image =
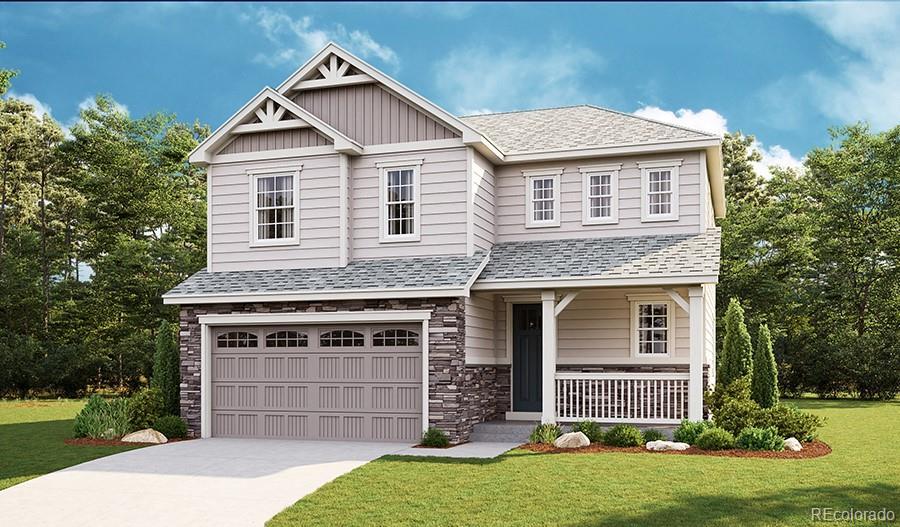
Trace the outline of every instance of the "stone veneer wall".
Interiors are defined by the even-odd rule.
[[[429,331],[429,425],[442,429],[454,443],[467,440],[475,423],[491,418],[497,410],[508,407],[509,393],[509,367],[465,367],[465,304],[458,298],[427,298],[422,299],[263,303],[196,305],[182,305],[180,317],[181,391],[181,413],[187,422],[190,435],[198,436],[200,432],[200,361],[201,353],[199,316],[208,314],[400,310],[432,310]]]

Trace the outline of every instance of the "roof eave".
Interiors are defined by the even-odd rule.
[[[718,283],[718,273],[710,273],[708,274],[659,275],[648,275],[625,277],[586,276],[582,277],[550,277],[522,279],[477,280],[472,287],[472,291],[488,291],[553,288],[608,287],[639,286],[667,286],[694,285],[706,283]]]
[[[503,164],[585,158],[594,157],[606,157],[623,155],[679,151],[696,150],[721,146],[721,139],[715,138],[698,138],[667,141],[580,148],[558,149],[528,152],[506,153]]]

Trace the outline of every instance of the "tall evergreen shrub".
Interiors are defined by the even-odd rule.
[[[753,350],[750,336],[744,321],[744,311],[737,299],[731,298],[725,317],[725,334],[722,352],[718,359],[717,382],[725,386],[738,379],[751,374],[753,366]]]
[[[751,398],[763,408],[770,408],[776,405],[779,399],[779,393],[776,362],[773,354],[771,336],[767,324],[761,324],[759,329],[753,363],[751,386]]]
[[[179,354],[173,325],[166,321],[162,321],[156,337],[153,370],[151,381],[151,386],[158,389],[162,397],[165,412],[172,415],[180,415],[180,375]]]

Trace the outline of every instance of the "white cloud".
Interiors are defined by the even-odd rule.
[[[313,17],[303,16],[296,19],[282,11],[275,11],[264,7],[251,14],[245,14],[241,17],[244,21],[253,22],[262,29],[265,37],[278,48],[271,52],[261,52],[254,57],[254,61],[275,67],[288,63],[299,65],[306,61],[312,54],[318,51],[330,41],[334,41],[366,59],[375,58],[396,69],[399,64],[399,58],[391,48],[374,40],[369,33],[359,30],[349,30],[339,23],[329,28],[315,26]]]
[[[703,109],[697,112],[690,109],[679,109],[676,111],[665,110],[655,106],[645,106],[635,111],[634,115],[666,123],[674,124],[696,130],[722,135],[727,131],[727,120],[724,116],[713,110],[709,109]]]
[[[714,110],[708,108],[697,111],[682,108],[676,111],[667,110],[653,106],[644,106],[633,113],[638,116],[666,123],[674,124],[694,129],[722,135],[728,132],[727,118]],[[760,153],[762,161],[753,163],[754,168],[759,175],[766,179],[770,179],[772,175],[769,167],[789,168],[799,170],[803,169],[803,160],[793,156],[789,150],[779,145],[774,145],[767,147],[757,139],[750,148]]]
[[[40,119],[41,119],[46,115],[52,115],[52,108],[38,99],[35,95],[28,93],[19,94],[10,90],[6,97],[20,100],[32,106],[34,115]]]
[[[603,60],[589,49],[572,44],[550,42],[540,46],[525,45],[500,48],[493,46],[468,46],[456,49],[435,64],[436,88],[445,104],[459,114],[484,113],[517,109],[556,106],[586,102],[590,98],[594,98],[584,86],[583,79],[602,67]]]
[[[863,2],[859,3],[829,2],[825,3],[787,3],[770,5],[769,9],[781,12],[795,13],[805,17],[831,37],[843,49],[834,57],[838,66],[836,74],[814,69],[781,80],[781,85],[790,85],[792,90],[783,93],[785,98],[798,91],[807,94],[812,104],[823,114],[844,124],[865,119],[881,130],[900,123],[900,98],[896,95],[900,80],[900,3]],[[770,92],[764,96],[769,100],[775,99],[776,95]]]
[[[751,148],[761,153],[762,161],[752,163],[758,175],[768,180],[772,177],[770,167],[786,168],[801,171],[803,170],[803,159],[798,159],[792,155],[790,151],[780,145],[773,145],[770,147],[765,147],[760,141],[755,141]]]

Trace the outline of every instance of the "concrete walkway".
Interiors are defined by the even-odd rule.
[[[285,508],[329,481],[383,455],[392,454],[458,457],[494,457],[517,445],[471,443],[448,449],[420,449],[397,443],[292,441],[213,438],[154,446],[105,457],[30,480],[0,492],[0,526],[28,527],[33,526],[154,526],[259,526]]]

